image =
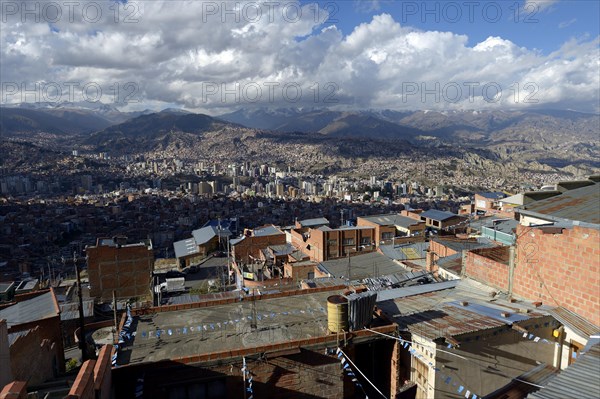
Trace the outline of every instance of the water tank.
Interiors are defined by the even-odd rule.
[[[348,300],[344,296],[340,295],[332,295],[327,298],[328,324],[328,330],[333,333],[336,333],[344,331],[349,331],[348,320]]]

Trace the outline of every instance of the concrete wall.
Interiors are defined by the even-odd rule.
[[[519,225],[517,229],[517,259],[514,277],[514,294],[531,300],[538,301],[551,305],[560,305],[576,313],[596,325],[600,325],[600,298],[598,294],[600,290],[600,238],[599,231],[594,229],[578,227],[570,229],[563,229],[561,234],[545,233],[544,229],[527,227]]]
[[[90,295],[100,301],[111,301],[114,289],[118,298],[149,297],[151,293],[150,286],[154,260],[153,251],[144,245],[122,247],[100,246],[87,248],[86,252],[88,256],[88,271],[90,286]]]

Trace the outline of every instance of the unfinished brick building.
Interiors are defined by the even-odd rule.
[[[90,287],[90,295],[100,302],[112,300],[114,290],[118,298],[148,298],[151,294],[151,282],[154,259],[152,244],[150,240],[134,243],[127,243],[127,239],[123,237],[117,237],[112,239],[101,238],[97,240],[96,246],[86,248],[88,259],[88,271]]]

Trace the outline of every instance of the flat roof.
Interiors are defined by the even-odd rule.
[[[386,256],[377,252],[371,252],[364,254],[356,255],[350,257],[350,278],[353,280],[363,279],[367,277],[375,277],[397,273],[406,272],[408,271],[400,265],[396,263]],[[321,262],[318,266],[334,277],[348,277],[348,267],[349,261],[347,257]]]
[[[448,220],[455,217],[463,217],[461,216],[447,211],[435,210],[431,209],[424,212],[420,214],[421,217],[425,217],[433,220],[442,221]]]
[[[271,299],[249,300],[221,305],[135,316],[134,326],[136,334],[132,344],[123,348],[119,358],[119,364],[130,363],[153,362],[162,360],[241,348],[248,348],[301,339],[327,335],[327,297],[341,293],[337,290],[304,294]],[[253,304],[256,310],[256,330],[251,325]],[[156,338],[158,330],[160,337]]]
[[[360,217],[359,218],[382,226],[386,226],[390,225],[399,226],[406,228],[410,226],[419,224],[424,222],[419,220],[397,214],[383,214],[379,215],[376,215]]]
[[[323,217],[319,217],[321,218],[317,218],[307,219],[299,221],[300,225],[303,227],[309,227],[321,225],[328,225],[329,223],[328,219],[327,219]]]
[[[273,225],[269,225],[271,226],[264,226],[253,230],[253,236],[259,237],[260,236],[268,236],[275,235],[284,234],[280,229]]]

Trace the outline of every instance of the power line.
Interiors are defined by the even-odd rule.
[[[345,359],[353,366],[354,370],[355,370],[360,373],[363,378],[384,398],[387,399],[387,397],[371,382],[349,358],[347,354],[344,353],[342,349],[338,347],[338,351],[343,354]]]

